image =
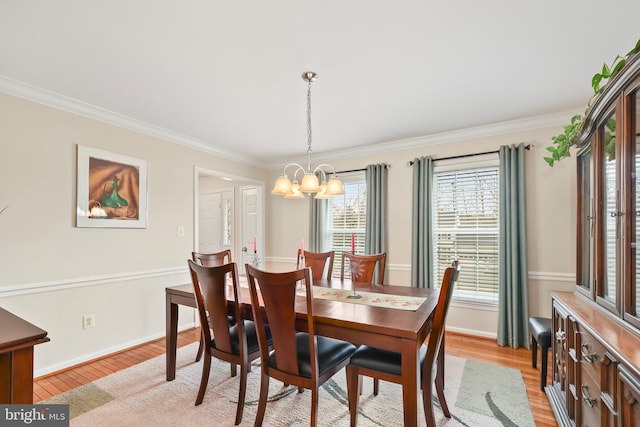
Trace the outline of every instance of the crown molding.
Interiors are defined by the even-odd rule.
[[[423,136],[404,139],[369,145],[365,145],[341,150],[335,150],[330,153],[314,153],[314,161],[319,162],[329,162],[342,159],[380,154],[397,151],[408,150],[444,143],[462,141],[505,134],[532,130],[549,127],[564,126],[570,117],[581,112],[580,110],[572,110],[563,112],[503,122]],[[271,168],[281,168],[281,162],[277,164],[270,164]]]
[[[204,152],[252,166],[264,167],[264,164],[255,159],[251,159],[213,146],[209,143],[201,140],[129,117],[53,92],[17,81],[5,76],[0,75],[0,91],[11,95],[54,108],[120,127]]]

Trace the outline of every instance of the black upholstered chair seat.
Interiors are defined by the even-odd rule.
[[[244,326],[247,337],[248,352],[251,353],[259,351],[258,339],[257,336],[254,322],[249,320],[244,320]],[[228,329],[229,331],[231,343],[232,353],[238,355],[240,354],[240,350],[238,334],[238,328],[234,318],[234,325]],[[268,343],[271,345],[271,335],[267,325],[266,330]],[[211,346],[216,349],[215,340],[215,336],[211,341]]]
[[[350,364],[360,367],[401,376],[401,353],[363,345],[359,347],[351,357]],[[423,366],[427,351],[427,346],[423,344],[420,349],[420,366]]]
[[[542,347],[550,348],[551,344],[551,332],[552,324],[551,319],[547,318],[537,317],[529,317],[529,324],[531,333],[535,338],[538,344]]]
[[[316,349],[318,354],[318,368],[320,376],[341,362],[350,357],[356,347],[352,343],[316,335],[317,343]],[[309,338],[307,333],[300,332],[296,334],[296,346],[298,355],[299,375],[307,378],[311,378],[310,350],[309,345]],[[276,353],[272,352],[269,358],[269,365],[274,368],[277,368],[276,361]]]

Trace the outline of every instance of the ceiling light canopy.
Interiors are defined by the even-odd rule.
[[[280,195],[287,199],[300,199],[305,198],[305,193],[315,193],[315,199],[325,199],[336,195],[340,195],[344,194],[344,189],[341,181],[337,176],[333,167],[328,164],[321,164],[312,169],[311,167],[312,139],[311,116],[311,83],[317,79],[317,74],[309,71],[302,74],[302,79],[308,83],[307,98],[307,169],[296,163],[290,163],[284,166],[283,173],[277,180],[271,194]],[[292,180],[287,173],[287,168],[294,168]],[[297,181],[299,173],[301,177],[301,182]]]

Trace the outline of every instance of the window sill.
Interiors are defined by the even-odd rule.
[[[498,303],[496,300],[488,299],[482,299],[466,297],[454,297],[452,301],[452,306],[460,308],[472,309],[486,311],[491,311],[498,312]]]

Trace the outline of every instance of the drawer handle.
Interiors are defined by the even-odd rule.
[[[582,356],[585,361],[589,363],[593,363],[598,361],[598,357],[597,353],[591,351],[590,345],[588,343],[586,344],[582,344],[581,346],[581,350]]]
[[[597,399],[588,397],[588,386],[586,385],[582,385],[582,397],[585,404],[591,408],[595,407],[597,403]]]

